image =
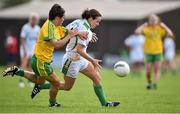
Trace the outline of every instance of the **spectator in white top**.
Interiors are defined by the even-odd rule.
[[[143,35],[139,35],[133,34],[134,35],[130,35],[125,41],[125,45],[128,47],[129,51],[129,56],[130,62],[132,66],[133,71],[137,72],[141,69],[140,68],[144,63],[144,49],[143,51],[144,43],[144,37]]]
[[[169,69],[169,67],[172,71],[176,70],[176,65],[174,60],[175,58],[175,43],[173,39],[174,38],[168,37],[167,36],[164,40],[164,59],[166,60],[164,60],[166,68]]]
[[[31,13],[29,16],[29,22],[23,25],[20,35],[21,39],[20,51],[21,63],[21,67],[24,69],[31,70],[29,66],[30,60],[33,55],[34,48],[34,44],[35,44],[40,30],[40,26],[38,25],[39,21],[39,15],[36,13]],[[24,87],[24,83],[22,79],[20,79],[19,84],[20,87]],[[29,83],[31,88],[33,86],[32,83]]]

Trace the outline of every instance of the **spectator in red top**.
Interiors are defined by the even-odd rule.
[[[13,37],[10,31],[7,31],[6,34],[5,48],[6,50],[6,62],[8,66],[16,65],[16,61],[17,51],[17,42],[18,44],[17,39],[14,35]]]

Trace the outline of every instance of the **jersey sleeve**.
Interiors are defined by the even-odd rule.
[[[85,31],[85,30],[81,22],[77,20],[74,21],[66,26],[66,27],[68,30],[77,29],[79,31]]]
[[[68,29],[66,27],[62,26],[61,27],[63,30],[63,37],[62,35],[61,39],[65,38],[68,34]]]
[[[26,30],[27,31],[26,29],[28,28],[24,25],[22,28],[20,35],[21,38],[26,39],[27,34]]]

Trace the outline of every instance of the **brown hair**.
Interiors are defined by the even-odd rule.
[[[87,20],[92,17],[93,21],[96,17],[101,17],[102,16],[99,11],[98,11],[95,9],[89,9],[91,10],[87,9],[82,13],[82,19],[87,19]]]

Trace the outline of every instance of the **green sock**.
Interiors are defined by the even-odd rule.
[[[19,68],[15,73],[15,74],[19,76],[24,77],[24,70]]]
[[[106,97],[105,96],[101,85],[97,85],[99,86],[94,86],[94,90],[98,98],[101,103],[102,106],[105,106],[107,102],[106,99]]]
[[[40,89],[50,89],[51,85],[50,83],[46,83],[42,85],[40,85]]]

